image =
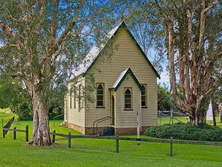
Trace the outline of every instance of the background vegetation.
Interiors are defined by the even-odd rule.
[[[192,125],[189,123],[186,124],[182,123],[177,123],[172,125],[168,124],[162,125],[160,126],[152,127],[146,130],[145,135],[153,137],[170,139],[168,138],[173,137],[174,139],[191,140],[204,141],[208,141],[221,142],[222,140],[222,129],[218,127],[209,125],[207,124],[196,125]]]

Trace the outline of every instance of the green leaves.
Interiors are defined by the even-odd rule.
[[[170,110],[175,109],[175,107],[171,99],[171,97],[170,93],[168,89],[164,84],[164,86],[158,85],[157,89],[158,101],[158,110],[164,111],[165,110]]]
[[[192,125],[189,123],[186,124],[182,123],[178,123],[173,125],[165,124],[165,125],[148,128],[145,133],[145,135],[153,137],[170,139],[168,138],[172,137],[175,139],[189,140],[206,141],[210,141],[221,142],[222,140],[222,129],[218,127],[212,126],[206,124],[196,125]]]

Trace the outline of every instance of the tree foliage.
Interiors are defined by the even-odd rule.
[[[80,0],[76,1],[54,0],[49,1],[17,0],[1,1],[0,10],[0,40],[3,45],[0,49],[0,68],[1,74],[7,74],[14,77],[20,77],[24,83],[32,103],[33,109],[33,131],[31,145],[50,145],[51,143],[49,132],[48,113],[49,107],[50,87],[54,88],[54,82],[60,76],[64,74],[68,76],[72,75],[72,69],[77,69],[79,64],[93,42],[97,41],[103,36],[106,29],[115,23],[112,14],[119,12],[118,7],[122,2],[116,1]],[[69,75],[66,74],[69,70]]]
[[[142,1],[141,9],[145,12],[150,11],[147,15],[147,21],[151,18],[154,20],[159,28],[159,33],[165,41],[164,44],[164,48],[167,54],[172,98],[177,109],[189,115],[190,119],[193,124],[205,123],[205,117],[210,98],[222,83],[221,67],[222,45],[221,37],[222,29],[222,24],[221,20],[222,18],[221,3],[216,0],[196,0],[192,1],[184,0],[180,1],[176,0],[170,1],[163,1],[152,0],[148,1]],[[183,98],[181,98],[179,92],[183,93]]]
[[[160,86],[162,85],[158,85],[157,89],[158,101],[158,110],[165,111],[163,110],[167,110],[169,111],[175,109],[175,107],[171,99],[171,96],[169,91],[167,87],[165,86],[167,85]]]
[[[146,55],[148,56],[149,60],[151,60],[152,64],[159,73],[162,72],[163,68],[164,61],[166,60],[163,48],[164,44],[164,41],[162,37],[160,29],[162,29],[162,25],[161,24],[157,24],[159,18],[153,17],[152,12],[152,8],[148,8],[144,9],[144,3],[143,1],[139,1],[136,3],[132,4],[124,14],[125,16],[124,15],[125,20],[133,34],[138,43]]]
[[[1,96],[0,97],[0,108],[6,108],[11,106],[12,109],[15,110],[17,105],[20,103],[27,102],[27,101],[31,102],[30,101],[28,98],[27,93],[24,89],[23,86],[24,86],[21,80],[17,78],[9,78],[9,77],[5,75],[1,75],[0,82],[0,92]]]

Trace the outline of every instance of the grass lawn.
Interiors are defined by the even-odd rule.
[[[120,153],[115,153],[115,140],[85,139],[76,139],[72,140],[72,148],[67,148],[67,141],[61,141],[48,147],[30,147],[27,142],[25,142],[25,133],[18,133],[17,140],[13,140],[13,132],[8,132],[5,139],[2,138],[2,126],[0,129],[1,133],[0,138],[0,167],[20,166],[29,167],[48,166],[57,167],[76,166],[80,167],[85,166],[96,166],[109,167],[116,166],[126,167],[133,166],[140,167],[155,166],[174,167],[202,166],[212,167],[215,166],[222,166],[222,160],[221,156],[222,150],[222,146],[210,146],[190,145],[174,144],[174,157],[169,157],[169,144],[157,143],[148,143],[142,142],[141,145],[136,145],[136,142],[130,141],[120,141]],[[55,121],[55,127],[52,120],[50,123],[51,130],[55,130],[59,133],[68,133],[70,130],[72,134],[80,134],[73,130],[57,126],[63,121]],[[13,123],[12,127],[17,127],[17,129],[25,129],[26,124],[30,126],[29,138],[31,138],[31,131],[32,121],[17,121]],[[8,120],[13,114],[0,114],[0,119]]]
[[[158,125],[169,124],[169,123],[172,124],[172,121],[170,117],[160,117],[162,118],[158,118]],[[173,119],[173,123],[176,123],[180,121],[184,123],[187,123],[188,121],[188,117],[180,116],[174,116],[175,119]],[[217,126],[221,127],[222,129],[222,122],[221,124],[218,116],[216,118],[216,122]],[[213,125],[213,121],[211,121],[207,120],[207,124]]]

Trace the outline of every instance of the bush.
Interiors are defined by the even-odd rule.
[[[173,137],[175,139],[190,140],[205,141],[209,141],[222,142],[222,129],[218,127],[207,125],[209,124],[203,124],[196,126],[198,125],[192,125],[188,123],[186,124],[178,123],[171,125],[167,124],[160,126],[152,127],[148,128],[145,132],[145,135],[158,138],[164,138],[168,139],[171,137]]]

